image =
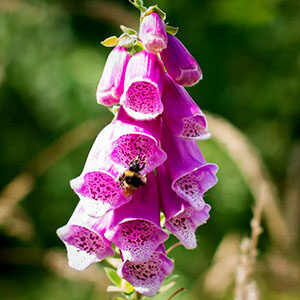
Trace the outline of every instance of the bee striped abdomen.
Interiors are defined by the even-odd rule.
[[[127,184],[130,185],[131,185],[135,188],[137,188],[141,185],[142,185],[141,175],[137,173],[127,170],[126,170],[124,175],[124,179]]]

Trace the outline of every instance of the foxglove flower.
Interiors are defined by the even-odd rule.
[[[80,201],[67,224],[57,230],[57,234],[64,243],[67,249],[69,265],[76,270],[82,271],[92,264],[99,262],[105,258],[114,255],[114,252],[109,241],[104,236],[105,231],[109,224],[109,215],[99,218],[95,218],[88,215],[82,202]]]
[[[207,221],[209,217],[210,206],[208,204],[204,204],[203,208],[199,211],[198,211],[193,207],[185,201],[174,192],[171,187],[171,182],[170,178],[165,169],[164,165],[157,168],[157,178],[159,185],[159,190],[161,207],[166,219],[165,225],[166,229],[176,236],[184,246],[188,249],[192,249],[196,248],[197,244],[195,233],[196,229],[201,225]]]
[[[129,117],[121,107],[116,121],[111,124],[112,138],[109,140],[106,152],[114,162],[121,165],[127,170],[131,161],[136,158],[139,157],[141,164],[144,164],[144,168],[140,173],[143,175],[152,171],[166,160],[166,154],[159,146],[158,136],[159,132],[160,120],[153,120],[145,122],[137,121]]]
[[[124,260],[136,263],[140,263],[149,259],[155,249],[168,238],[168,234],[161,229],[160,224],[160,211],[159,202],[156,179],[153,172],[147,175],[147,184],[144,186],[139,188],[133,192],[132,200],[119,208],[113,211],[112,217],[110,225],[105,234],[106,238],[112,241],[115,245],[121,249]]]
[[[168,33],[168,43],[167,48],[162,51],[160,55],[166,69],[168,73],[173,79],[177,84],[185,86],[190,86],[195,84],[202,79],[202,72],[199,65],[190,53],[181,42],[181,41],[174,36]]]
[[[173,268],[173,262],[167,257],[165,253],[164,246],[160,245],[145,262],[139,263],[135,263],[125,259],[119,267],[117,271],[119,276],[123,278],[132,284],[137,292],[143,295],[150,297],[155,295],[158,291],[164,278],[172,272]]]
[[[67,248],[69,265],[76,270],[83,270],[92,264],[114,254],[112,243],[119,248],[122,261],[117,270],[118,275],[132,284],[136,292],[148,296],[153,296],[159,291],[162,281],[173,271],[173,262],[167,257],[164,245],[169,231],[176,236],[187,249],[194,249],[197,244],[195,233],[197,228],[209,219],[210,206],[203,201],[203,194],[216,183],[217,165],[206,163],[195,141],[209,138],[205,115],[182,86],[188,86],[197,83],[202,77],[200,66],[177,38],[167,33],[164,21],[165,14],[155,5],[147,9],[143,5],[143,1],[131,1],[142,13],[140,33],[125,26],[120,26],[124,33],[118,38],[114,36],[103,41],[102,45],[111,46],[118,44],[109,55],[97,88],[96,96],[98,103],[110,106],[120,103],[118,113],[114,120],[99,133],[93,145],[81,174],[70,182],[72,188],[81,199],[67,224],[56,231]],[[161,226],[161,209],[165,217],[164,230]],[[174,33],[178,30],[169,25],[167,31]]]
[[[80,176],[70,181],[71,186],[85,205],[85,208],[88,214],[95,217],[99,217],[111,209],[114,209],[131,200],[131,197],[124,197],[122,194],[122,189],[117,179],[120,173],[124,169],[117,165],[103,152],[102,145],[104,141],[104,136],[102,131],[96,139],[93,145],[83,170]]]
[[[101,77],[97,89],[96,96],[98,104],[109,105],[107,106],[113,105],[119,103],[122,94],[124,89],[124,80],[126,68],[128,63],[130,59],[130,54],[126,48],[120,46],[116,46],[111,52],[108,57]]]
[[[172,189],[181,197],[197,210],[202,210],[205,204],[203,198],[204,193],[217,183],[217,179],[215,175],[218,169],[217,165],[207,163],[201,153],[200,149],[195,141],[189,141],[179,138],[172,134],[165,124],[162,125],[162,137],[161,141],[162,149],[166,152],[168,157],[165,163],[166,168],[172,180]]]
[[[135,54],[130,60],[128,64],[125,76],[125,85],[123,94],[120,102],[128,114],[132,117],[139,120],[146,120],[153,119],[163,112],[163,105],[161,101],[161,97],[163,86],[163,78],[164,72],[162,64],[157,56],[157,55],[149,53],[145,51],[142,51]]]
[[[210,133],[207,130],[207,124],[205,116],[199,107],[183,87],[178,85],[168,76],[166,75],[164,85],[164,91],[162,97],[164,108],[162,116],[164,121],[172,132],[178,136],[182,138],[189,139],[207,139],[210,137]]]
[[[140,27],[139,36],[142,43],[146,51],[150,53],[155,53],[153,54],[159,53],[166,48],[168,40],[164,22],[157,12],[153,12],[144,17],[143,18]]]

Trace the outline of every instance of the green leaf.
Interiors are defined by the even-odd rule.
[[[179,27],[175,27],[168,25],[166,25],[166,31],[171,34],[174,35],[176,35],[179,29]]]
[[[136,4],[141,7],[143,6],[143,0],[135,0]]]
[[[150,7],[143,13],[142,18],[143,18],[148,15],[154,12],[158,13],[160,17],[161,17],[163,21],[164,20],[166,19],[166,13],[160,9],[157,5],[155,5]]]
[[[114,46],[118,45],[119,41],[119,38],[115,36],[110,36],[112,37],[109,37],[100,43],[104,46],[107,47],[116,47]]]
[[[143,5],[143,1],[141,0],[129,0],[129,2],[143,13],[148,9]]]
[[[123,298],[119,297],[115,297],[114,300],[126,300]]]
[[[122,281],[121,285],[124,293],[128,295],[132,294],[134,292],[134,288],[129,282],[124,279],[122,279]]]
[[[108,277],[111,281],[113,283],[118,287],[121,287],[121,282],[122,282],[121,278],[117,275],[117,273],[114,269],[110,268],[106,268],[108,267],[104,268],[105,271]]]
[[[139,41],[138,40],[134,46],[133,45],[134,53],[137,53],[144,50],[144,48],[141,42]]]
[[[134,29],[124,26],[124,25],[120,25],[121,30],[125,33],[129,34],[130,35],[136,35],[137,37],[137,33]]]

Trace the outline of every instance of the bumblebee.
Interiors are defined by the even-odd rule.
[[[122,175],[118,177],[118,181],[120,182],[120,186],[122,187],[122,194],[126,197],[127,197],[131,196],[134,190],[135,189],[136,189],[140,186],[144,186],[146,183],[146,175],[142,176],[139,172],[143,170],[145,166],[145,161],[140,167],[140,161],[139,154],[138,156],[131,161],[130,161],[129,165],[129,169],[124,171]]]

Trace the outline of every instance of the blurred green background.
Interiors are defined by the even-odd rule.
[[[108,282],[103,275],[103,264],[79,274],[66,267],[63,245],[55,234],[55,229],[66,223],[78,200],[69,186],[69,180],[80,174],[91,144],[98,131],[111,120],[112,116],[105,108],[96,104],[95,90],[109,50],[98,43],[110,35],[120,35],[119,23],[136,28],[139,15],[137,10],[126,1],[66,0],[0,0],[0,132],[1,136],[0,209],[0,300],[45,300],[56,299],[81,300],[110,299],[105,289]],[[171,25],[180,27],[178,36],[201,65],[205,77],[197,86],[187,89],[202,109],[222,117],[232,124],[247,138],[263,159],[259,161],[264,179],[274,190],[278,216],[266,207],[269,217],[264,219],[264,230],[259,243],[260,253],[254,274],[263,299],[300,299],[299,237],[300,191],[300,96],[300,0],[202,0],[198,1],[162,0],[157,3],[167,14],[167,19]],[[252,172],[252,164],[242,149],[237,153],[246,161],[238,163],[230,145],[235,145],[234,134],[220,127],[217,134],[220,138],[199,143],[207,161],[219,163],[219,183],[204,198],[212,205],[211,220],[197,231],[199,247],[191,252],[178,247],[169,254],[176,262],[175,272],[181,279],[176,286],[188,289],[173,299],[233,299],[234,271],[240,239],[249,233],[256,183],[249,185],[247,171]],[[280,217],[285,228],[276,229]],[[145,5],[150,6],[156,2],[145,0]],[[177,241],[172,237],[168,242],[169,246]],[[158,299],[166,299],[171,293],[167,293]],[[219,143],[224,137],[227,147]],[[263,179],[254,176],[259,185]],[[214,135],[215,126],[212,122],[211,128]]]

